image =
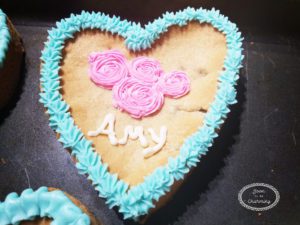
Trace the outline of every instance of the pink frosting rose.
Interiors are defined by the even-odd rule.
[[[133,77],[129,77],[124,79],[118,83],[113,87],[113,93],[114,103],[115,107],[130,114],[134,118],[138,119],[152,114],[162,108],[164,102],[164,98],[163,93],[157,90],[156,85],[145,83]]]
[[[162,78],[163,79],[160,79],[158,84],[159,88],[164,94],[166,96],[173,98],[179,98],[187,94],[190,90],[190,82],[188,76],[183,72],[179,71],[175,71],[173,72],[164,74]]]
[[[188,77],[184,72],[176,71],[169,73],[165,73],[157,60],[146,57],[138,57],[129,62],[128,62],[123,54],[117,50],[108,50],[108,51],[92,53],[89,56],[90,71],[89,72],[90,78],[95,84],[107,89],[112,89],[113,91],[114,106],[120,110],[125,111],[133,117],[138,119],[152,114],[161,109],[164,102],[164,97],[179,98],[187,94],[190,90],[190,81]]]
[[[131,75],[137,79],[147,83],[154,83],[158,81],[158,80],[161,76],[163,72],[159,62],[156,60],[151,58],[145,57],[137,57],[131,61],[130,68],[130,75]]]
[[[120,52],[116,50],[110,50],[100,53],[94,53],[90,54],[89,59],[90,68],[89,72],[90,78],[95,84],[107,89],[112,89],[113,86],[121,80],[125,78],[129,73],[128,69],[126,65],[126,59],[124,55]]]

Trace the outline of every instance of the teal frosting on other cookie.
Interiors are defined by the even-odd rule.
[[[7,26],[7,21],[6,16],[2,10],[0,8],[0,69],[3,65],[3,63],[7,53],[11,36],[10,35],[9,29]]]
[[[177,13],[167,12],[161,17],[143,27],[138,23],[130,22],[114,16],[110,17],[102,13],[89,12],[83,12],[79,15],[73,15],[57,23],[55,28],[51,29],[41,57],[42,62],[41,75],[41,89],[40,100],[47,109],[51,128],[60,134],[59,140],[65,147],[70,149],[72,154],[77,160],[76,166],[81,174],[85,174],[92,182],[101,197],[106,198],[106,202],[110,208],[118,206],[125,219],[130,218],[137,219],[141,216],[147,214],[154,206],[154,202],[158,200],[169,191],[174,182],[183,178],[200,160],[201,156],[206,154],[208,148],[212,146],[214,138],[218,137],[217,132],[229,112],[229,105],[236,103],[236,91],[235,86],[239,77],[238,72],[242,65],[243,56],[242,51],[242,37],[236,25],[229,21],[227,17],[220,14],[218,10],[195,9],[190,7]],[[144,182],[136,186],[131,187],[123,181],[119,179],[117,174],[111,174],[108,170],[108,165],[103,163],[99,154],[95,152],[91,142],[86,139],[81,131],[75,124],[69,112],[69,107],[60,94],[60,62],[65,41],[73,37],[75,33],[87,29],[95,29],[108,32],[122,36],[128,49],[135,51],[147,49],[170,27],[174,25],[183,26],[191,21],[197,21],[201,23],[209,23],[226,36],[227,52],[222,71],[219,77],[218,89],[214,100],[205,116],[204,122],[197,132],[186,139],[180,149],[179,156],[169,159],[166,165],[158,168],[148,176],[144,178]]]
[[[27,220],[33,220],[37,217],[47,217],[52,219],[51,225],[90,225],[90,220],[89,216],[82,212],[82,210],[73,203],[63,192],[59,190],[49,191],[47,187],[42,187],[35,191],[31,189],[27,189],[22,192],[20,196],[17,195],[17,193],[10,193],[6,198],[4,202],[0,202],[0,225],[18,224],[22,221]]]

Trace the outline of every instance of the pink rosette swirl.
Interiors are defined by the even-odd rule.
[[[160,79],[158,84],[159,88],[163,93],[166,96],[173,98],[179,98],[187,94],[190,90],[190,81],[188,77],[184,72],[178,71],[172,71],[174,72],[164,74],[162,78]]]
[[[151,58],[145,57],[141,56],[143,57],[138,57],[134,59],[131,61],[130,70],[130,74],[137,79],[144,82],[149,83],[154,83],[158,81],[158,80],[161,76],[163,72],[159,62],[156,60]]]
[[[128,76],[129,72],[126,63],[126,59],[124,55],[120,52],[116,50],[110,50],[100,53],[91,53],[89,57],[90,70],[89,71],[90,78],[95,84],[107,89],[112,89],[113,86],[121,80]]]
[[[146,116],[150,115],[154,113],[162,108],[164,102],[164,98],[163,93],[157,90],[155,85],[148,84],[136,79],[132,77],[124,79],[113,87],[113,93],[114,103],[115,107],[130,114],[134,118],[139,119]]]

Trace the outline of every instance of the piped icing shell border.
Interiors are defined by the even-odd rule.
[[[82,210],[73,203],[63,192],[59,190],[49,191],[47,187],[42,187],[35,191],[31,189],[27,189],[22,192],[19,197],[15,192],[8,194],[4,202],[0,202],[0,225],[18,224],[20,222],[26,220],[32,220],[38,217],[47,217],[53,219],[50,225],[90,225],[90,219],[88,215],[82,212]]]
[[[7,26],[7,21],[6,16],[2,10],[0,8],[0,68],[2,67],[4,60],[6,56],[6,53],[8,49],[9,43],[11,37],[10,36],[9,28]]]
[[[73,15],[56,23],[56,27],[49,31],[48,39],[42,52],[41,87],[40,102],[44,104],[49,115],[50,127],[60,135],[59,140],[65,148],[69,148],[77,160],[76,166],[81,174],[86,174],[99,192],[99,196],[105,198],[110,208],[118,206],[125,219],[130,218],[137,219],[141,216],[147,214],[157,200],[168,191],[174,182],[184,178],[191,168],[196,166],[202,155],[206,154],[214,139],[218,136],[217,131],[229,112],[229,105],[236,103],[236,91],[235,86],[239,77],[238,72],[242,65],[242,37],[236,25],[229,21],[227,17],[220,14],[218,10],[195,9],[190,7],[175,13],[167,12],[161,17],[148,24],[143,28],[140,24],[123,20],[116,16],[110,17],[102,13],[89,12],[83,12],[79,15]],[[185,140],[177,157],[169,159],[166,165],[158,168],[143,180],[144,182],[136,186],[130,187],[123,181],[119,179],[117,174],[111,174],[108,170],[108,165],[102,162],[100,155],[96,153],[92,146],[92,142],[86,139],[81,131],[74,123],[69,111],[69,106],[62,98],[60,91],[60,62],[65,40],[72,38],[75,33],[85,29],[97,29],[124,37],[126,46],[131,50],[137,51],[149,48],[154,41],[172,25],[184,26],[191,21],[197,21],[201,23],[209,23],[221,32],[226,35],[227,52],[222,71],[219,77],[218,89],[214,100],[205,116],[204,123],[196,132]]]

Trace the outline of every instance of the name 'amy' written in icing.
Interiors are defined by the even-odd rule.
[[[100,135],[107,135],[109,140],[112,145],[125,145],[129,138],[133,140],[138,139],[142,147],[144,147],[143,154],[145,158],[149,157],[153,155],[162,149],[166,142],[167,136],[167,126],[161,126],[160,131],[158,136],[152,127],[147,129],[153,141],[157,145],[150,146],[144,134],[144,128],[141,126],[137,126],[127,125],[124,129],[124,136],[118,139],[115,132],[115,121],[116,119],[114,114],[110,113],[105,116],[105,117],[99,128],[97,130],[88,132],[88,136],[94,137]]]

